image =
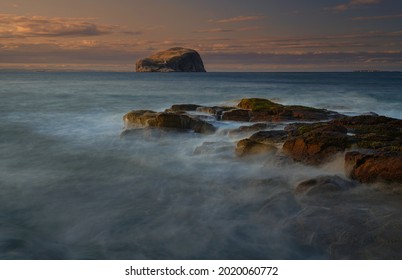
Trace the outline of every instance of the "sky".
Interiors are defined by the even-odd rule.
[[[40,69],[134,71],[135,61],[158,51],[178,46],[192,48],[199,52],[208,71],[346,71],[367,69],[390,70],[402,71],[402,0],[231,0],[82,0],[0,0],[0,69]]]

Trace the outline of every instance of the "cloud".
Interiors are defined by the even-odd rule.
[[[264,16],[260,16],[257,15],[253,16],[238,16],[230,18],[215,20],[209,20],[209,22],[224,23],[231,23],[249,21],[254,21],[259,20],[264,18]]]
[[[48,37],[71,36],[95,36],[120,32],[130,32],[125,30],[121,26],[95,23],[89,18],[51,18],[40,16],[20,16],[9,14],[0,14],[0,38],[13,38],[36,37]]]
[[[289,70],[289,69],[297,71],[304,70],[341,70],[368,69],[374,68],[377,69],[399,69],[402,65],[402,59],[401,52],[389,52],[386,51],[382,52],[305,52],[283,53],[270,52],[266,53],[254,53],[246,52],[233,54],[217,53],[206,54],[204,61],[210,68],[215,67],[233,71],[234,68],[240,65],[243,70],[258,69],[266,71]]]
[[[225,33],[229,32],[246,31],[251,31],[260,29],[261,28],[257,26],[255,27],[245,27],[233,29],[214,28],[212,29],[197,30],[192,33]]]
[[[402,18],[402,14],[396,14],[394,15],[389,15],[377,16],[361,17],[355,17],[351,19],[353,20],[380,20],[387,19]]]
[[[379,3],[384,0],[352,0],[347,3],[341,4],[330,8],[330,9],[338,11],[344,11],[349,9],[353,7],[364,5],[375,4]]]
[[[219,33],[232,32],[236,31],[234,29],[230,29],[216,28],[212,28],[214,29],[209,29],[197,30],[193,32],[196,33]]]

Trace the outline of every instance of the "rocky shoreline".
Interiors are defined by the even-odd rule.
[[[270,226],[275,234],[280,234],[281,238],[286,244],[315,258],[350,259],[402,259],[402,241],[400,233],[402,226],[400,199],[402,194],[402,120],[379,116],[374,113],[358,116],[347,116],[331,111],[302,106],[286,106],[265,99],[255,98],[244,98],[235,106],[203,106],[195,104],[176,104],[162,112],[139,110],[128,112],[123,118],[126,127],[121,136],[147,137],[147,139],[162,139],[166,133],[177,133],[172,136],[180,141],[180,133],[192,133],[208,140],[194,149],[194,156],[206,153],[234,155],[227,160],[237,160],[247,165],[270,159],[276,162],[274,166],[284,165],[288,173],[303,166],[315,171],[336,159],[341,159],[345,173],[333,175],[312,173],[300,181],[289,180],[292,174],[269,176],[265,180],[253,179],[237,182],[241,195],[248,196],[256,192],[270,188],[270,194],[252,202],[249,206],[236,210],[241,215],[251,215],[256,223],[262,223]],[[222,124],[232,124],[240,124],[235,128],[222,128]],[[227,137],[236,139],[236,143],[227,141]]]
[[[336,155],[340,153],[344,153],[345,175],[351,179],[364,183],[372,183],[379,182],[389,184],[402,184],[402,120],[372,114],[350,117],[331,111],[303,106],[288,106],[276,103],[266,99],[256,98],[245,98],[240,101],[237,106],[231,107],[217,106],[207,107],[195,104],[180,104],[174,105],[162,112],[156,112],[148,110],[140,110],[132,111],[124,115],[125,130],[123,134],[130,133],[132,129],[147,128],[171,129],[209,134],[213,133],[218,129],[208,119],[224,122],[230,121],[250,123],[228,133],[237,133],[255,131],[253,135],[237,142],[235,152],[237,156],[244,157],[269,153],[281,153],[294,161],[309,165],[319,165],[328,162]],[[271,130],[267,129],[271,123],[287,123],[283,130]]]

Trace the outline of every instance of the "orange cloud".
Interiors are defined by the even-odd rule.
[[[0,38],[12,38],[35,37],[47,37],[70,36],[94,36],[120,32],[129,32],[133,34],[139,34],[135,32],[125,31],[122,27],[115,25],[102,24],[91,22],[94,19],[72,18],[51,18],[40,16],[20,16],[9,14],[0,14]]]

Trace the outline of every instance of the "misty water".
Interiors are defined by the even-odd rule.
[[[182,73],[68,73],[0,72],[0,259],[318,259],[341,258],[402,258],[402,208],[400,196],[380,191],[370,185],[361,185],[343,194],[325,198],[300,198],[293,194],[294,187],[301,181],[325,174],[344,176],[342,154],[321,167],[306,166],[276,155],[245,159],[236,158],[234,150],[237,141],[252,134],[234,135],[227,132],[245,123],[210,121],[220,129],[213,135],[169,131],[150,133],[139,132],[120,138],[123,127],[122,115],[133,109],[165,110],[173,104],[192,103],[203,105],[234,105],[243,97],[262,97],[284,104],[297,104],[329,109],[350,115],[372,112],[402,119],[402,73]],[[270,129],[282,128],[286,124],[276,123]]]

